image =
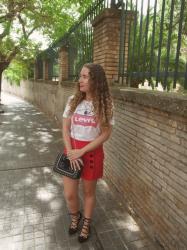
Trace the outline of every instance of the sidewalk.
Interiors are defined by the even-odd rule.
[[[2,93],[2,99],[4,114],[0,114],[0,250],[42,250],[46,249],[51,250],[61,249],[66,250],[141,250],[159,250],[160,248],[152,242],[138,226],[134,220],[122,206],[120,201],[107,185],[103,179],[98,182],[97,195],[97,200],[92,227],[92,236],[88,242],[81,244],[77,242],[77,235],[72,237],[68,235],[67,230],[69,222],[68,212],[63,195],[63,189],[61,177],[53,174],[51,167],[58,151],[62,149],[61,132],[59,128],[41,112],[37,108],[18,98]]]

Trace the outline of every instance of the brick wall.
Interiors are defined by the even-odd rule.
[[[148,92],[137,90],[128,90],[118,92],[115,96],[115,118],[116,122],[111,139],[106,144],[106,168],[105,175],[124,196],[127,207],[140,217],[142,223],[149,233],[163,245],[167,249],[187,249],[187,99],[176,95],[153,92]]]
[[[161,243],[165,249],[187,249],[187,141],[187,98],[181,95],[148,91],[134,90],[127,90],[113,90],[114,101],[115,105],[115,124],[112,136],[109,141],[105,144],[106,155],[105,174],[106,180],[111,183],[111,187],[116,188],[123,195],[125,204],[132,213],[139,218],[139,220],[150,235]],[[45,112],[60,122],[63,109],[67,99],[73,92],[73,85],[69,82],[57,85],[48,84],[40,82],[22,82],[20,90],[18,87],[11,87],[4,82],[3,89],[16,94],[38,105]]]

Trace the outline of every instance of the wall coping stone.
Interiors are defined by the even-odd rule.
[[[57,85],[60,83],[57,81],[47,80],[41,79],[33,80],[35,79],[30,79],[27,81],[33,82],[45,84],[53,85]]]
[[[111,92],[114,99],[124,101],[135,103],[144,106],[162,111],[187,118],[187,94],[177,93],[166,92],[162,92],[154,90],[150,90],[131,88],[123,88],[112,86],[111,87]],[[62,81],[59,85],[66,87],[75,87],[75,86],[77,82],[75,81]],[[54,85],[58,85],[59,83],[58,82],[50,81],[42,81],[44,80],[38,81],[38,80],[34,82],[36,82],[40,83],[44,82],[47,84]]]
[[[112,94],[114,99],[116,99],[134,103],[142,105],[148,107],[156,109],[173,114],[181,116],[187,118],[187,95],[185,94],[163,92],[152,90],[146,90],[131,88],[117,88],[113,87],[112,90]]]
[[[92,26],[94,27],[98,25],[99,23],[103,21],[103,19],[110,18],[118,18],[120,21],[121,11],[120,9],[110,8],[106,8],[99,14],[101,15],[96,16],[94,20],[92,22]],[[134,18],[135,14],[135,12],[134,11],[126,10],[126,15],[127,15],[129,20]]]
[[[108,18],[119,18],[120,16],[121,10],[112,8],[112,9],[107,8],[103,10],[103,12],[92,21],[92,26],[94,27],[98,25],[98,23],[100,23],[103,19]]]
[[[77,81],[67,80],[62,80],[60,83],[61,86],[71,86],[72,87],[77,85],[75,84],[79,83]]]

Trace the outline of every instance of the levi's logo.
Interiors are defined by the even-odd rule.
[[[89,126],[96,127],[97,125],[96,121],[95,120],[95,116],[89,116],[77,114],[74,114],[73,117],[73,123],[76,125]]]

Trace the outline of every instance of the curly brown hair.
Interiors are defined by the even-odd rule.
[[[113,114],[113,105],[112,98],[110,92],[108,83],[106,77],[105,72],[102,66],[98,64],[92,63],[87,63],[82,66],[88,68],[89,72],[89,77],[93,101],[94,112],[98,121],[100,122],[101,126],[108,127],[112,118]],[[70,104],[70,113],[74,112],[78,104],[82,102],[85,98],[86,97],[86,93],[80,91],[80,86],[79,81],[76,87],[76,92],[73,98],[71,99]]]

